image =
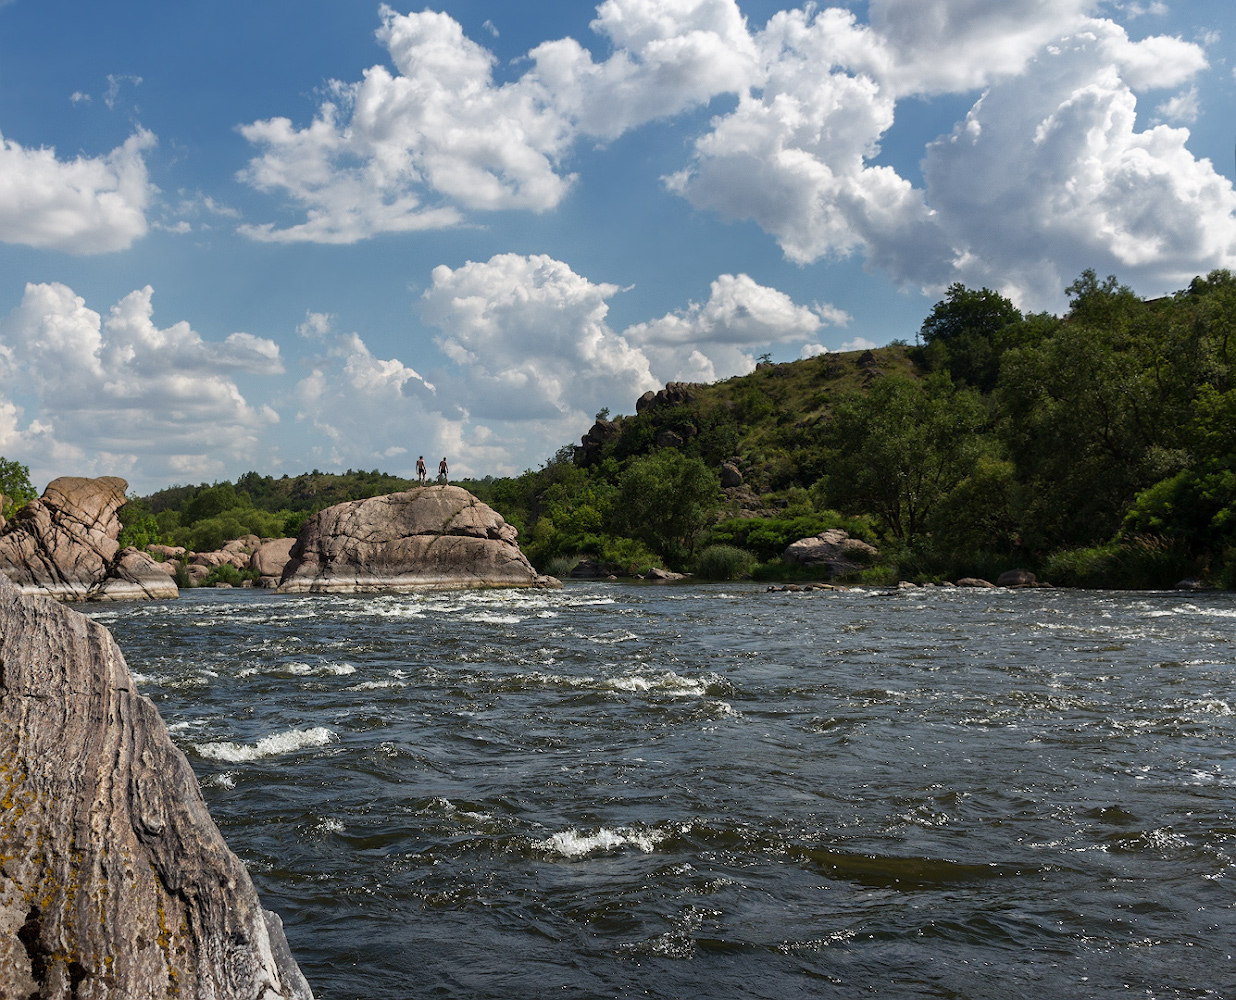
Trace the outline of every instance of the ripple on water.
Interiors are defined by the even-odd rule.
[[[1229,910],[1236,822],[1231,746],[1236,735],[1234,597],[1065,592],[831,592],[773,601],[755,585],[663,588],[573,584],[561,591],[333,596],[187,592],[180,602],[97,609],[198,773],[212,813],[252,872],[266,905],[282,914],[294,952],[319,995],[403,1000],[411,962],[435,996],[467,999],[548,995],[742,998],[847,995],[1191,996],[1235,978],[1220,924]]]

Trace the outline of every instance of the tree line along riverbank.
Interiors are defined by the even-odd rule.
[[[1069,308],[1062,314],[1024,314],[997,292],[954,285],[929,313],[914,338],[869,351],[828,354],[785,364],[760,363],[754,372],[709,385],[673,383],[638,400],[633,415],[600,413],[577,445],[565,445],[539,468],[518,475],[458,481],[519,529],[521,546],[539,570],[563,577],[583,558],[621,576],[663,567],[714,579],[811,577],[824,571],[785,566],[780,554],[794,540],[836,528],[877,547],[878,555],[849,575],[858,582],[933,581],[1026,568],[1059,585],[1132,588],[1171,586],[1186,577],[1229,589],[1236,582],[1236,275],[1218,270],[1170,296],[1145,301],[1115,279],[1086,271],[1068,288]],[[249,472],[234,482],[178,486],[131,499],[121,512],[127,544],[162,542],[204,552],[240,536],[294,536],[307,516],[332,504],[408,489],[415,481],[375,471],[275,477]],[[8,514],[26,497],[17,463],[0,467]]]

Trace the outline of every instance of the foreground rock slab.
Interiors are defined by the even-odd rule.
[[[343,593],[485,587],[558,587],[557,579],[539,575],[516,544],[517,531],[496,512],[466,490],[451,485],[432,485],[389,495],[348,502],[324,510],[306,520],[281,577],[279,592]]]
[[[107,630],[74,611],[42,597],[29,597],[0,579],[0,997],[44,1000],[162,998],[229,1000],[312,1000],[312,992],[291,956],[278,916],[262,909],[246,869],[226,845],[207,810],[187,759],[172,743],[153,703],[137,693],[123,658]]]
[[[134,549],[121,550],[118,541],[122,528],[117,512],[126,501],[127,481],[116,477],[87,478],[62,477],[52,481],[42,496],[23,507],[0,534],[0,572],[26,593],[42,593],[59,600],[108,600],[142,598],[175,598],[179,594],[174,582],[149,556]]]

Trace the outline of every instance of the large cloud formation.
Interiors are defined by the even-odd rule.
[[[276,343],[245,333],[233,333],[221,342],[208,342],[182,321],[162,330],[153,323],[152,289],[148,286],[124,296],[104,319],[63,283],[27,284],[20,304],[0,321],[0,383],[5,393],[0,408],[0,453],[36,457],[30,463],[34,481],[45,481],[69,468],[80,474],[126,474],[142,462],[145,475],[163,479],[223,472],[224,459],[242,460],[255,454],[259,432],[279,419],[271,408],[248,404],[235,383],[236,374],[274,375],[284,371]]]
[[[126,249],[147,232],[146,210],[155,190],[148,179],[143,152],[155,145],[154,135],[141,129],[108,155],[94,158],[80,156],[70,161],[59,160],[51,148],[28,149],[0,135],[0,241],[83,254],[92,254]]]
[[[1190,84],[1208,62],[1200,45],[1161,35],[1135,41],[1113,20],[1091,16],[1092,0],[871,0],[866,24],[847,9],[811,6],[775,13],[762,28],[752,28],[734,0],[605,0],[591,25],[610,53],[601,61],[575,39],[548,41],[531,50],[521,74],[498,82],[495,58],[447,15],[428,11],[403,15],[383,6],[378,34],[396,70],[374,65],[357,84],[336,83],[311,125],[299,129],[284,117],[255,122],[241,130],[260,150],[241,177],[262,190],[284,193],[305,212],[305,221],[282,228],[269,223],[244,229],[259,240],[351,242],[379,232],[454,225],[475,211],[553,209],[574,183],[569,156],[581,137],[609,140],[653,120],[670,118],[726,95],[737,103],[715,117],[666,185],[699,208],[758,223],[795,262],[858,253],[900,282],[934,290],[954,280],[999,284],[1026,306],[1058,306],[1064,280],[1085,266],[1110,267],[1159,291],[1198,271],[1236,263],[1236,200],[1230,183],[1187,149],[1188,130],[1157,125],[1138,131],[1138,95],[1158,94],[1156,106],[1178,123],[1197,115],[1197,94]],[[904,98],[973,93],[977,98],[967,118],[926,149],[923,188],[876,160]]]

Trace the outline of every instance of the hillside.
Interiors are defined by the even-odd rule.
[[[857,575],[879,581],[987,576],[1020,565],[1058,583],[1130,587],[1171,586],[1186,576],[1225,587],[1236,586],[1236,276],[1219,270],[1172,295],[1145,302],[1115,280],[1086,272],[1069,288],[1070,308],[1064,315],[1024,315],[998,293],[954,285],[923,321],[917,347],[904,344],[757,367],[752,373],[709,385],[673,383],[638,400],[629,415],[599,414],[578,445],[565,445],[540,468],[515,477],[461,481],[520,530],[521,545],[538,568],[561,576],[582,558],[621,574],[660,565],[716,577],[786,575],[778,556],[790,541],[836,527],[880,548],[879,560]],[[373,471],[274,478],[250,472],[234,483],[175,487],[131,503],[122,513],[137,539],[161,537],[202,550],[239,534],[293,534],[307,514],[338,502],[405,489],[410,481]]]

